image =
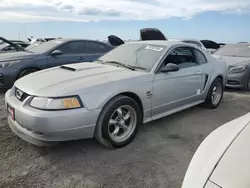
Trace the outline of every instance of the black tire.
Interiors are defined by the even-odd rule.
[[[208,92],[206,99],[204,105],[205,103],[205,107],[212,109],[213,109],[217,108],[220,104],[223,97],[224,91],[223,82],[220,78],[216,78],[211,85]],[[219,102],[213,103],[212,99],[213,91],[213,90],[216,85],[220,85],[221,89],[221,96],[219,100],[217,101]]]
[[[101,112],[97,121],[95,132],[95,138],[98,142],[107,147],[112,148],[120,148],[125,146],[131,142],[134,138],[139,129],[139,128],[142,123],[142,113],[136,101],[129,97],[123,95],[119,95],[110,100],[104,107]],[[112,115],[119,107],[123,106],[125,105],[129,106],[135,111],[136,115],[136,122],[135,127],[133,131],[129,137],[125,140],[121,142],[117,142],[111,138],[111,137],[109,133],[109,121]]]
[[[16,80],[20,79],[20,78],[25,76],[31,73],[38,71],[38,69],[34,68],[28,68],[23,70],[18,74],[18,75]]]

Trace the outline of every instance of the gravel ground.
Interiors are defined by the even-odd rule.
[[[55,188],[84,187],[88,187],[92,188],[99,187],[120,187],[129,187],[180,188],[182,181],[191,158],[197,148],[204,138],[212,131],[221,125],[250,111],[250,95],[245,93],[227,92],[221,105],[218,109],[212,110],[205,109],[202,107],[196,107],[147,124],[142,126],[135,140],[127,147],[116,150],[107,149],[101,146],[93,140],[86,140],[70,142],[64,144],[58,147],[48,148],[39,148],[31,145],[23,141],[14,135],[7,126],[5,110],[3,108],[4,99],[3,98],[4,94],[0,94],[0,187],[7,188],[51,187]]]

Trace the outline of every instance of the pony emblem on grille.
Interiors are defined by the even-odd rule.
[[[21,91],[17,89],[16,90],[15,94],[17,98],[17,99],[21,100],[22,97],[24,93]]]

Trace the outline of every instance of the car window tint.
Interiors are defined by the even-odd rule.
[[[207,62],[206,58],[203,53],[198,50],[194,49],[194,52],[196,57],[196,61],[200,64],[208,63]]]
[[[74,42],[70,42],[65,44],[58,48],[58,50],[59,50],[64,54],[75,54],[86,53],[86,48],[85,44],[86,45],[85,41],[76,41]]]
[[[86,44],[86,49],[87,53],[103,53],[108,51],[108,48],[103,44],[97,42],[87,41]]]
[[[178,65],[181,68],[179,69],[186,68],[195,66],[199,65],[196,62],[195,57],[193,53],[191,48],[183,47],[178,47],[171,51],[169,55],[167,57],[165,61],[165,65],[169,63],[173,63]]]

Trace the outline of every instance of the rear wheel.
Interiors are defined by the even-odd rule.
[[[25,76],[31,73],[38,71],[38,69],[34,68],[28,68],[23,70],[18,74],[17,79],[17,80],[20,79],[20,78]]]
[[[104,107],[98,119],[97,124],[95,135],[96,140],[102,144],[108,147],[112,147],[119,148],[124,146],[128,144],[133,140],[135,136],[138,131],[139,127],[142,122],[142,114],[138,105],[132,98],[125,96],[121,95],[114,98],[109,101]]]
[[[220,104],[223,97],[224,89],[222,80],[220,78],[216,78],[212,84],[208,92],[205,102],[205,106],[212,109],[215,108],[217,108]]]

